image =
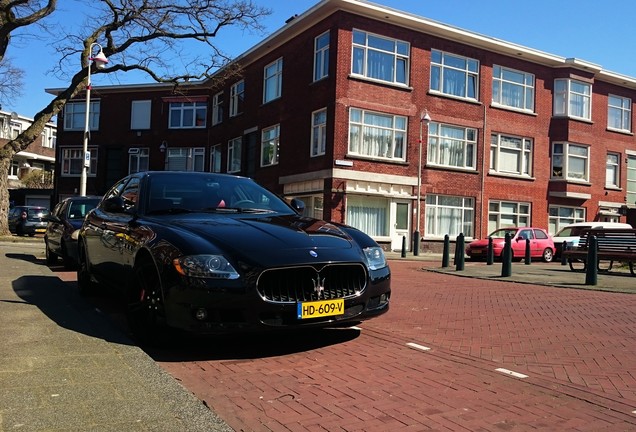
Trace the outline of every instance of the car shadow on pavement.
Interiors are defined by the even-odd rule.
[[[296,331],[270,332],[266,333],[213,336],[190,336],[178,338],[169,341],[165,347],[142,347],[155,361],[170,362],[216,360],[245,360],[281,356],[323,348],[327,346],[341,344],[356,339],[360,334],[360,330],[356,328],[327,328],[323,329],[307,329]]]
[[[115,327],[109,318],[98,310],[91,303],[80,296],[77,290],[73,288],[74,283],[63,282],[58,277],[41,275],[29,275],[17,278],[12,283],[13,290],[23,302],[37,307],[50,319],[61,327],[82,334],[110,342],[127,345],[134,345],[133,341]]]

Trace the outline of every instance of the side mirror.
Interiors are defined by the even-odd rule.
[[[302,215],[305,209],[305,205],[303,201],[299,199],[295,198],[293,199],[292,199],[290,204],[293,209],[299,214]]]
[[[123,198],[118,196],[109,198],[104,201],[103,206],[104,211],[112,213],[124,213],[126,209],[125,208],[124,202]]]

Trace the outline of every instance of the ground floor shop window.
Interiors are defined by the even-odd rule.
[[[426,221],[425,236],[430,237],[444,237],[447,233],[451,239],[462,233],[467,237],[473,237],[474,213],[474,199],[465,197],[437,195],[430,194],[426,196]]]
[[[574,223],[586,221],[586,213],[584,208],[576,207],[550,205],[549,208],[549,225],[548,229],[550,234],[555,234],[562,228],[567,225]]]
[[[373,237],[381,237],[389,235],[389,201],[387,198],[350,195],[347,198],[347,204],[346,223],[360,230]]]

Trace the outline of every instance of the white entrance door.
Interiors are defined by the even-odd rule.
[[[636,155],[628,154],[627,157],[627,172],[626,195],[626,202],[628,205],[632,205],[636,204]]]
[[[391,249],[395,251],[401,251],[404,237],[406,238],[406,249],[408,252],[411,248],[412,239],[410,237],[411,205],[410,201],[402,201],[396,200],[391,202]]]

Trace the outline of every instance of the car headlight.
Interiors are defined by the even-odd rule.
[[[228,279],[239,279],[239,274],[227,260],[227,259],[220,255],[191,255],[174,259],[173,264],[175,268],[181,275],[185,276],[201,278]]]
[[[387,263],[383,250],[379,247],[368,247],[363,250],[367,261],[367,265],[370,270],[378,270],[386,267]]]

